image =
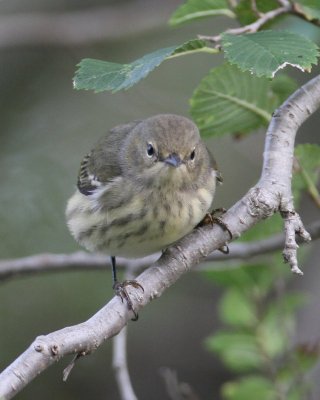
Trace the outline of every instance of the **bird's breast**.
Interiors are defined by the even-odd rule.
[[[74,237],[85,247],[91,251],[101,251],[113,256],[140,257],[159,251],[180,239],[191,231],[202,219],[211,206],[215,188],[215,179],[207,181],[205,186],[188,190],[179,190],[173,186],[155,187],[142,191],[133,189],[130,197],[124,202],[119,198],[118,206],[113,200],[113,206],[108,208],[108,204],[102,204],[98,208],[99,196],[85,196],[78,192],[70,199],[67,210],[67,219],[69,228]],[[107,201],[108,196],[104,196],[104,201]]]

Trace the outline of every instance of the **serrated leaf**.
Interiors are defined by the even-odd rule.
[[[226,0],[188,0],[186,3],[181,5],[172,15],[169,21],[169,25],[176,25],[187,22],[197,19],[207,17],[221,15],[227,16],[231,18],[235,17],[234,13],[229,9],[228,5]]]
[[[295,149],[295,154],[294,173],[293,180],[292,184],[295,202],[298,203],[300,199],[302,190],[306,190],[308,192],[316,204],[320,207],[320,195],[318,191],[316,186],[320,176],[320,146],[315,144],[304,144],[298,145]]]
[[[128,64],[120,64],[106,61],[91,59],[83,59],[79,64],[74,79],[74,85],[75,89],[93,90],[97,93],[107,90],[114,92],[128,89],[145,77],[165,60],[169,58],[200,51],[214,53],[218,51],[208,47],[204,41],[196,39],[187,42],[181,45],[164,48],[148,54]]]
[[[244,328],[251,327],[257,322],[255,314],[256,315],[255,304],[250,297],[247,292],[245,295],[244,292],[236,289],[228,289],[224,294],[222,298],[219,302],[219,309],[220,319],[225,323],[231,326],[236,327]]]
[[[269,380],[268,379],[258,375],[254,375],[250,376],[247,376],[236,381],[232,381],[227,383],[223,385],[222,389],[223,399],[230,400],[245,400],[252,399],[267,400],[271,400],[277,398],[277,392],[276,394],[274,383]]]
[[[203,136],[221,135],[227,133],[248,133],[260,127],[269,124],[273,110],[280,105],[284,96],[288,96],[291,92],[293,85],[291,80],[287,77],[287,87],[284,83],[284,81],[281,77],[281,89],[276,84],[265,78],[259,78],[247,72],[242,72],[236,67],[229,64],[225,64],[210,71],[208,75],[201,81],[198,87],[195,91],[190,101],[191,107],[190,111],[193,118],[196,122]]]
[[[233,370],[238,372],[251,370],[262,367],[264,364],[264,360],[255,341],[254,335],[243,333],[234,333],[221,331],[210,337],[205,342],[208,349],[217,353],[228,367]]]
[[[319,0],[296,0],[293,5],[295,11],[303,15],[306,19],[311,21],[314,20],[319,20],[320,18],[320,5]]]
[[[312,64],[316,64],[319,53],[317,45],[303,36],[287,31],[261,31],[261,32],[239,35],[232,35],[226,33],[222,35],[222,47],[229,62],[236,65],[243,71],[249,71],[258,76],[265,76],[272,79],[278,71],[288,65],[298,68],[304,71],[311,71]]]
[[[240,0],[234,10],[239,21],[243,25],[247,25],[257,20],[258,16],[252,8],[252,0]],[[279,3],[275,0],[256,0],[256,4],[257,10],[261,13],[265,13],[274,9],[278,7]]]

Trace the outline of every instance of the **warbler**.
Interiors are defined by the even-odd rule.
[[[144,289],[137,281],[126,281],[118,284],[116,273],[116,256],[135,258],[144,256],[164,249],[190,232],[204,217],[211,209],[217,182],[222,180],[217,164],[201,139],[197,126],[190,120],[181,116],[169,114],[161,114],[149,118],[118,126],[110,130],[83,159],[79,172],[76,191],[67,203],[66,218],[70,232],[79,243],[89,251],[103,252],[111,256],[113,271],[113,285],[118,295],[127,300],[128,306],[137,317],[125,288],[126,284]]]

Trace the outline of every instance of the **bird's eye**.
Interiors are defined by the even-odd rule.
[[[190,155],[190,159],[192,162],[195,158],[195,150],[194,148]]]
[[[154,148],[151,143],[148,143],[147,148],[147,154],[150,159],[153,156],[155,152]]]

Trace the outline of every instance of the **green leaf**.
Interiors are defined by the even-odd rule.
[[[206,42],[202,40],[196,39],[183,43],[185,44],[183,44],[178,46],[175,50],[171,55],[166,58],[170,59],[183,55],[193,54],[199,52],[204,52],[212,54],[217,54],[219,51],[216,49],[209,47],[206,46]]]
[[[183,4],[174,12],[169,21],[169,25],[176,25],[193,20],[201,18],[206,17],[221,15],[227,16],[231,18],[235,17],[234,13],[228,8],[228,3],[224,0],[189,0],[184,4]]]
[[[318,191],[316,186],[320,176],[320,146],[313,144],[304,144],[302,145],[298,145],[295,150],[295,160],[294,169],[295,173],[293,177],[293,182],[292,184],[294,196],[296,203],[298,203],[300,199],[302,190],[306,190],[308,192],[314,201],[320,209],[320,195]]]
[[[243,328],[250,327],[257,323],[256,317],[256,313],[255,304],[247,293],[246,294],[242,291],[235,289],[228,289],[224,294],[222,298],[219,303],[219,307],[220,319],[227,324],[231,326]]]
[[[294,3],[294,7],[295,11],[303,15],[306,19],[311,21],[314,20],[319,20],[320,18],[320,7],[319,0],[296,0]]]
[[[257,339],[259,342],[264,354],[273,359],[291,350],[291,340],[294,335],[296,328],[296,322],[295,313],[297,309],[307,302],[307,295],[300,293],[286,293],[280,298],[269,302],[265,315],[261,319],[257,331]]]
[[[79,64],[74,79],[74,87],[78,89],[93,90],[97,93],[107,90],[114,92],[125,90],[129,88],[144,78],[154,69],[162,63],[166,59],[186,54],[194,53],[200,51],[212,53],[217,53],[217,50],[206,46],[206,42],[195,39],[187,42],[181,45],[164,48],[148,54],[128,64],[121,64],[99,60],[91,59],[83,59]]]
[[[237,65],[242,71],[249,71],[258,76],[265,76],[272,79],[278,71],[288,65],[298,68],[304,71],[311,71],[312,64],[316,64],[319,53],[317,45],[303,36],[287,31],[261,31],[261,32],[239,35],[233,35],[226,33],[222,35],[222,47],[229,62]]]
[[[261,126],[265,126],[269,123],[273,110],[280,105],[284,97],[287,97],[291,92],[293,86],[292,82],[289,78],[281,79],[281,86],[277,85],[277,80],[273,83],[269,80],[265,78],[259,78],[247,72],[242,72],[236,67],[229,64],[225,64],[210,71],[208,75],[201,81],[198,87],[195,91],[190,101],[191,107],[190,111],[193,118],[196,122],[203,136],[207,136],[220,135],[228,133],[248,133]]]
[[[258,264],[246,265],[240,265],[236,268],[228,269],[224,266],[220,269],[213,268],[202,273],[209,279],[221,286],[229,288],[233,288],[246,293],[248,297],[251,296],[255,298],[263,298],[273,285],[274,283],[274,274],[269,265]]]
[[[255,375],[250,375],[252,376],[247,376],[236,381],[232,381],[227,383],[223,385],[222,391],[223,399],[228,400],[247,400],[251,399],[268,400],[272,400],[277,398],[273,382],[261,376]]]
[[[234,333],[221,331],[206,339],[205,345],[208,349],[217,353],[221,358],[228,368],[238,372],[246,371],[262,367],[264,364],[264,360],[255,341],[254,335],[243,333]]]
[[[264,354],[270,359],[274,358],[281,355],[286,350],[289,340],[286,328],[287,326],[286,321],[282,321],[286,316],[281,314],[277,309],[277,305],[276,303],[269,307],[269,311],[260,323],[257,332],[257,339]],[[290,318],[290,322],[293,320]]]
[[[258,18],[257,14],[253,11],[252,6],[252,0],[240,0],[240,1],[234,10],[239,21],[243,25],[247,25],[253,23]],[[276,0],[256,0],[257,10],[261,13],[265,13],[274,9],[280,6]]]

